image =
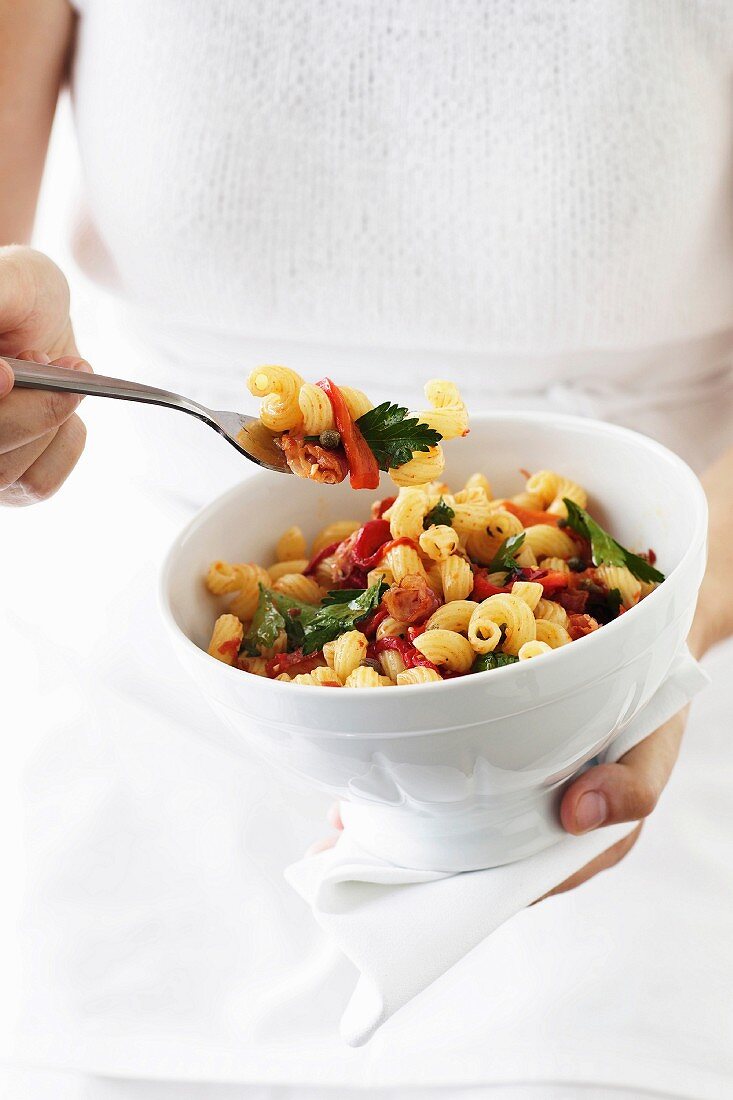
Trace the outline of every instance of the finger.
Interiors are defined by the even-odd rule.
[[[56,429],[25,445],[5,453],[0,453],[0,493],[10,489],[25,473],[41,455],[51,443],[56,435]]]
[[[637,841],[642,828],[642,822],[628,835],[576,872],[566,880],[538,899],[534,904],[547,898],[574,889],[599,873],[616,865],[625,857]]]
[[[72,416],[82,399],[76,394],[16,388],[0,402],[0,454],[7,453],[35,440],[57,429]]]
[[[14,384],[14,374],[9,364],[4,359],[0,359],[0,399],[5,398],[11,391]]]
[[[76,355],[66,355],[52,360],[52,365],[80,371],[87,373],[93,373],[92,368],[88,361]]]
[[[53,441],[13,486],[0,496],[3,503],[19,506],[35,503],[49,499],[61,486],[67,478],[80,458],[85,443],[86,431],[82,421],[75,415],[60,426]]]
[[[568,832],[578,835],[607,824],[636,821],[648,816],[654,809],[667,782],[677,757],[687,715],[682,711],[623,756],[618,763],[602,765],[589,769],[570,786],[563,796],[560,814],[562,825]]]
[[[44,352],[36,350],[26,350],[19,353],[16,357],[17,359],[25,361],[36,362],[45,365],[49,365],[51,362],[51,358]]]

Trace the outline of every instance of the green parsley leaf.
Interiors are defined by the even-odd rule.
[[[285,630],[288,640],[288,650],[296,649],[303,644],[305,626],[315,614],[317,609],[311,605],[302,603],[283,594],[260,585],[260,592],[258,606],[249,631],[244,640],[244,648],[248,655],[255,656],[273,645],[281,631]]]
[[[515,559],[525,540],[525,532],[511,536],[502,542],[494,557],[487,567],[487,573],[494,573],[503,572],[513,576],[521,572],[521,568],[517,563]]]
[[[428,513],[425,517],[423,523],[423,527],[426,531],[432,525],[442,525],[451,526],[453,518],[455,517],[455,512],[444,500],[442,495],[438,502]]]
[[[665,579],[664,574],[653,567],[649,562],[627,550],[608,534],[588,513],[571,500],[564,498],[568,513],[567,524],[579,534],[590,541],[593,561],[596,566],[607,564],[617,566],[626,566],[635,577],[644,582],[661,582]]]
[[[518,657],[510,654],[492,652],[490,653],[477,656],[470,671],[473,672],[480,672],[494,669],[518,662]]]
[[[260,584],[258,605],[249,630],[243,641],[243,647],[248,656],[256,656],[273,645],[281,631],[285,629],[285,620],[273,602],[271,593]]]
[[[372,611],[376,609],[386,586],[381,580],[369,588],[362,590],[350,590],[330,592],[322,604],[304,625],[303,652],[308,654],[322,648],[324,644],[335,639],[341,634],[351,630]]]
[[[442,435],[414,417],[409,417],[408,410],[387,401],[364,414],[355,421],[368,445],[374,454],[380,469],[385,471],[405,464],[411,459],[414,452],[424,452],[435,445],[442,439]]]

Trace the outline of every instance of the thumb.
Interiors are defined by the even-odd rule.
[[[9,364],[4,360],[0,358],[0,399],[6,397],[12,389],[14,384],[14,374]]]

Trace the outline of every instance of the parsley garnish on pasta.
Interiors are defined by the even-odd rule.
[[[487,568],[488,573],[496,573],[505,572],[512,577],[522,572],[516,560],[516,556],[523,546],[525,539],[525,532],[509,537],[503,541]]]
[[[431,525],[439,525],[450,526],[455,516],[455,511],[447,504],[442,496],[441,496],[437,504],[428,512],[423,521],[423,527],[426,531]]]
[[[520,659],[516,656],[504,653],[492,653],[477,656],[472,666],[471,673],[480,672],[494,669],[515,663]]]
[[[597,567],[605,564],[627,568],[638,580],[649,583],[662,582],[666,577],[644,558],[634,554],[626,549],[614,539],[591,517],[587,511],[568,498],[564,498],[564,503],[567,509],[567,525],[590,542],[593,561]]]
[[[438,444],[443,437],[439,432],[409,415],[408,410],[390,402],[384,402],[359,417],[356,423],[370,449],[373,453],[381,470],[386,471],[403,465],[410,461],[414,453],[427,451]]]
[[[320,607],[304,626],[304,638],[302,647],[304,654],[309,654],[319,649],[342,634],[355,628],[357,624],[378,606],[382,594],[386,587],[381,580],[366,589],[329,592]]]

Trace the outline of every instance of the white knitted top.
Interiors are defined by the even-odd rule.
[[[88,193],[76,251],[84,267],[155,317],[211,334],[432,351],[543,353],[589,348],[628,349],[697,337],[729,327],[733,321],[733,6],[725,0],[691,3],[662,0],[493,0],[210,0],[128,0],[123,4],[84,0],[72,86]]]

